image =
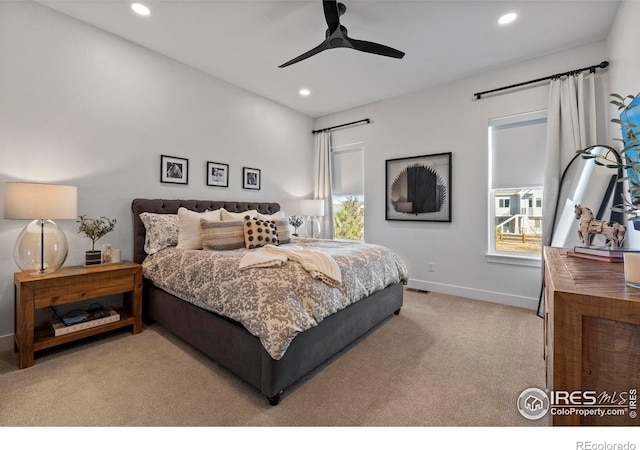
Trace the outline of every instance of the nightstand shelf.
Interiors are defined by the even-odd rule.
[[[14,274],[16,315],[15,316],[15,345],[20,357],[20,369],[34,365],[34,352],[128,326],[132,326],[132,335],[142,331],[142,270],[139,264],[128,262],[123,263],[88,267],[81,266],[65,267],[54,273],[42,276],[33,276],[20,272]],[[35,310],[116,294],[123,294],[123,307],[118,309],[121,320],[55,337],[48,326],[35,327]]]
[[[38,351],[84,338],[121,328],[134,325],[135,318],[129,315],[118,308],[116,308],[120,315],[120,320],[110,323],[93,327],[88,329],[82,330],[59,336],[54,336],[48,325],[37,327],[34,331],[34,351]]]

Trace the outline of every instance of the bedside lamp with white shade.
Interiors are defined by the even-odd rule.
[[[324,216],[324,210],[325,204],[323,199],[313,199],[311,200],[301,200],[300,205],[300,214],[307,217],[305,229],[307,237],[317,239],[320,235],[320,225],[318,217]]]
[[[68,253],[68,244],[65,234],[52,219],[77,219],[77,187],[51,184],[18,182],[6,182],[4,196],[4,219],[32,220],[22,231],[18,237],[14,249],[14,258],[16,263],[21,270],[31,275],[42,275],[54,272],[64,264]]]

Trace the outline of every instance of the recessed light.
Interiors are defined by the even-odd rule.
[[[510,13],[505,14],[499,18],[498,22],[500,25],[504,25],[508,24],[512,22],[517,18],[517,14],[512,12]]]
[[[138,14],[144,16],[146,16],[150,15],[150,9],[146,6],[140,3],[132,3],[131,5],[131,9]]]
[[[311,92],[310,91],[309,89],[303,88],[304,89],[300,89],[299,94],[302,96],[309,96]]]

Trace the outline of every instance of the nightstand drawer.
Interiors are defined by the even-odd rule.
[[[41,309],[50,306],[54,306],[77,301],[110,295],[119,294],[133,290],[134,284],[134,275],[123,275],[116,277],[112,277],[96,280],[84,280],[70,284],[61,284],[57,286],[39,288],[34,291],[35,309]]]

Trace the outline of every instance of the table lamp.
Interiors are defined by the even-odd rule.
[[[317,217],[324,216],[324,199],[313,199],[311,200],[301,200],[300,207],[300,213],[307,217],[305,228],[307,237],[310,237],[316,239],[320,237],[320,224]]]
[[[31,275],[42,275],[54,272],[62,266],[68,254],[68,244],[65,234],[52,219],[77,219],[77,187],[49,184],[18,182],[6,182],[4,198],[4,219],[33,220],[22,231],[18,237],[14,249],[14,258],[16,263],[21,270]]]

